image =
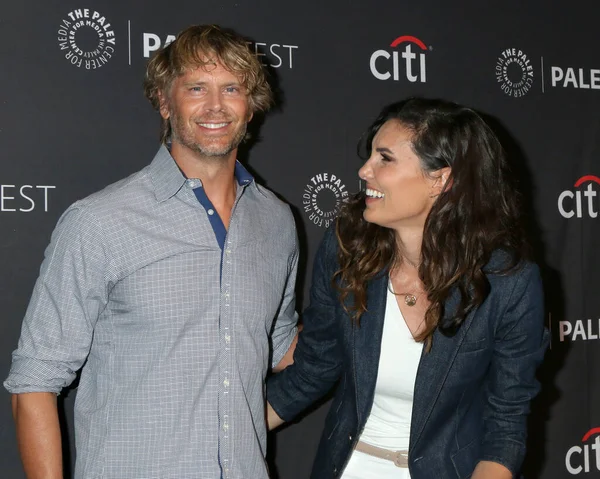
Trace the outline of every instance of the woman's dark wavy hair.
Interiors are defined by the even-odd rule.
[[[486,299],[491,289],[483,270],[495,250],[505,250],[507,261],[494,273],[505,274],[515,268],[525,257],[527,251],[524,232],[520,218],[519,197],[511,178],[504,151],[497,137],[483,119],[472,109],[444,100],[413,98],[386,106],[362,137],[357,148],[371,156],[373,137],[386,122],[395,120],[412,133],[412,149],[421,162],[424,175],[448,166],[451,168],[450,178],[433,205],[424,226],[419,275],[430,303],[425,315],[425,328],[416,339],[426,343],[426,349],[430,351],[434,331],[438,329],[447,336],[454,335],[469,313]],[[366,291],[367,281],[401,262],[394,231],[363,220],[365,196],[362,191],[350,199],[343,207],[336,223],[339,268],[334,277],[334,283],[340,292],[343,304],[353,303],[346,307],[353,320],[358,323],[367,303]],[[450,312],[443,311],[445,302],[454,288],[458,288],[461,300],[457,310]]]

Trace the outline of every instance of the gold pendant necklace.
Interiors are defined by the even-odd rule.
[[[404,301],[407,306],[412,307],[416,305],[418,298],[421,295],[415,295],[411,293],[395,293],[393,286],[391,281],[389,281],[389,285],[388,287],[390,291],[392,294],[396,295],[404,295]]]
[[[415,295],[411,294],[405,294],[404,299],[405,304],[410,307],[415,306],[417,302],[417,298]]]

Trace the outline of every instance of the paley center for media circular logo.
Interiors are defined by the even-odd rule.
[[[523,51],[515,48],[508,48],[503,50],[496,62],[495,73],[497,81],[500,85],[503,92],[509,96],[514,97],[521,97],[527,94],[533,84],[534,78],[534,73],[531,61]]]
[[[115,35],[110,23],[102,14],[94,10],[84,8],[71,11],[63,19],[58,29],[58,41],[60,50],[65,52],[65,57],[72,65],[89,70],[100,68],[108,62],[115,52]]]
[[[340,178],[333,174],[325,173],[321,173],[312,177],[305,187],[303,195],[303,208],[312,223],[319,226],[327,228],[337,216],[342,205],[349,197],[348,191]]]

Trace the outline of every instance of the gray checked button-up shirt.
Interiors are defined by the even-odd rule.
[[[165,146],[161,147],[150,166],[74,204],[63,214],[53,234],[25,317],[20,340],[5,387],[12,393],[48,391],[58,393],[74,380],[76,372],[83,366],[75,407],[77,461],[75,475],[79,479],[215,479],[222,478],[259,479],[268,477],[265,461],[266,441],[264,380],[272,347],[272,364],[277,364],[288,349],[296,332],[294,290],[298,256],[296,232],[290,208],[253,181],[239,186],[223,251],[219,246],[205,210],[194,195],[192,182],[184,178]]]

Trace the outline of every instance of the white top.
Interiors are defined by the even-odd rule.
[[[415,380],[423,346],[415,341],[402,315],[395,296],[390,290],[391,285],[388,289],[378,373],[373,404],[368,420],[360,438],[362,442],[391,450],[408,450]],[[354,451],[342,475],[342,479],[381,479],[385,478],[410,479],[408,468],[398,468],[393,462]]]

